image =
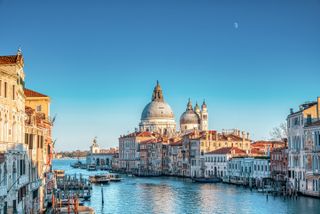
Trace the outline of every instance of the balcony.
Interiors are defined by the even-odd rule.
[[[0,186],[0,197],[8,195],[7,194],[7,186]]]
[[[40,179],[37,180],[30,183],[30,188],[32,191],[37,189],[41,186],[42,182],[42,180]]]
[[[22,188],[21,187],[26,185],[27,183],[28,185],[28,177],[26,175],[22,175],[22,177],[21,175],[17,183],[18,184],[18,188]]]
[[[0,152],[5,152],[9,150],[22,151],[24,150],[24,145],[20,143],[16,143],[8,142],[0,141]]]

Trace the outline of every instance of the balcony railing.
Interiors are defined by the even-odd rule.
[[[1,186],[0,187],[0,197],[8,195],[7,194],[7,186],[5,185]]]
[[[17,183],[18,184],[18,188],[19,188],[27,184],[28,184],[28,176],[27,175],[24,175],[20,176],[20,177]]]
[[[40,179],[37,180],[30,183],[30,188],[32,191],[37,189],[41,186],[42,182],[42,180]]]
[[[23,151],[24,149],[24,145],[20,143],[8,142],[0,141],[0,152],[5,152],[11,150],[19,151]]]

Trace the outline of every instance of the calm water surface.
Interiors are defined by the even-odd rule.
[[[146,178],[124,177],[123,181],[119,183],[113,183],[103,186],[94,186],[91,201],[85,205],[93,207],[97,213],[124,213],[128,214],[133,213],[191,213],[235,213],[239,214],[246,213],[250,213],[254,214],[261,213],[266,213],[279,214],[283,213],[320,214],[320,199],[304,197],[299,197],[298,200],[288,199],[285,200],[279,197],[274,198],[269,196],[268,201],[265,195],[242,187],[224,184],[202,184],[192,183],[187,179],[162,177],[160,178]],[[53,160],[53,169],[61,169],[65,170],[67,174],[81,173],[86,176],[97,173],[79,169],[71,169],[70,164],[76,160]],[[102,197],[101,188],[103,188],[104,196],[104,205],[102,205]]]

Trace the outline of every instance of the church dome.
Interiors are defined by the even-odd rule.
[[[197,113],[193,110],[192,105],[190,99],[189,100],[186,111],[181,115],[180,120],[180,125],[193,124],[200,124],[200,119]]]
[[[172,119],[175,117],[171,108],[166,102],[162,101],[153,101],[148,104],[145,107],[143,111],[141,116],[141,120],[160,119]]]
[[[186,111],[181,115],[180,119],[180,123],[181,125],[186,124],[200,124],[200,119],[198,115],[193,111],[193,110],[189,111],[190,110]]]

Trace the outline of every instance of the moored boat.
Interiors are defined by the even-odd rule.
[[[81,161],[77,161],[77,162],[70,164],[72,168],[80,168],[81,164],[82,164]]]
[[[91,164],[89,165],[88,166],[87,170],[90,171],[96,171],[97,169],[96,170],[96,165]]]
[[[192,178],[193,183],[194,182],[203,183],[218,183],[222,182],[221,178],[215,177],[211,177],[209,178]]]

